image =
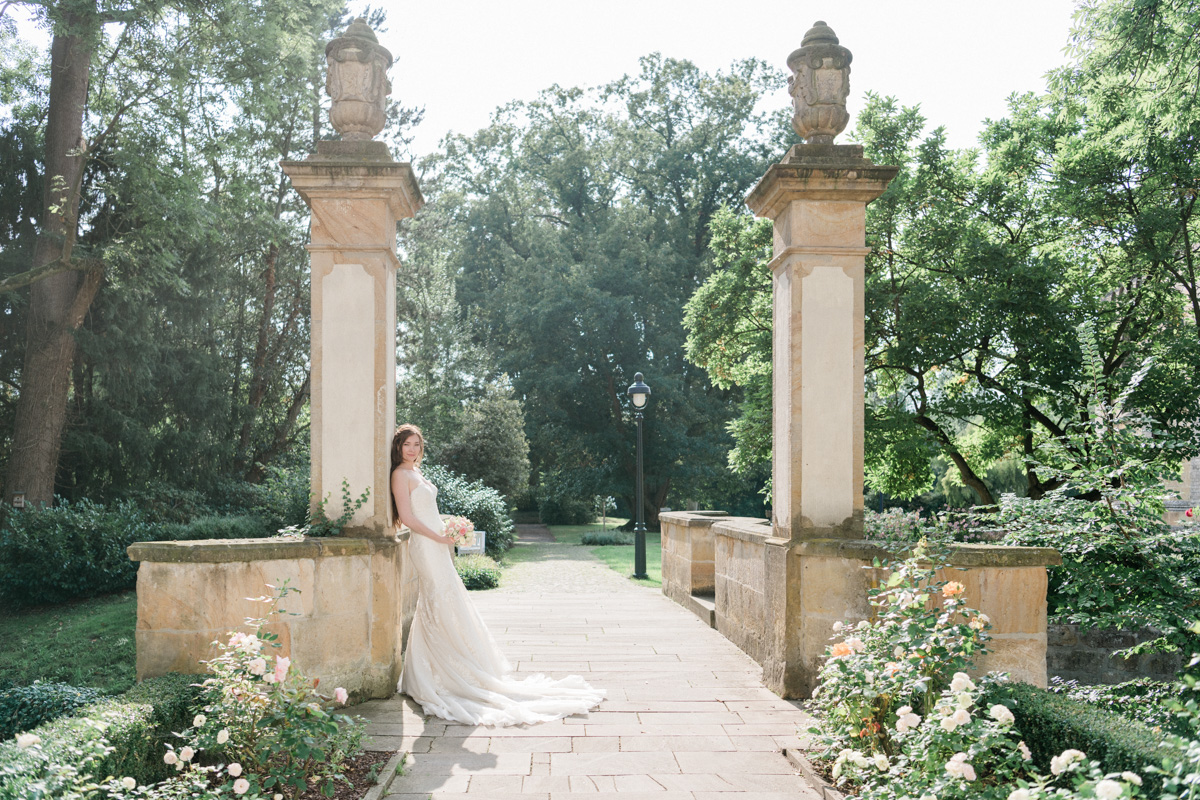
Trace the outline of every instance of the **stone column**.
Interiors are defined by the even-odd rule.
[[[845,109],[851,54],[824,23],[818,21],[787,60],[793,74],[788,83],[795,107],[794,128],[808,143],[794,146],[781,162],[771,167],[745,200],[756,215],[773,219],[774,225],[773,470],[773,540],[781,545],[766,548],[772,638],[764,664],[764,674],[775,690],[786,696],[806,695],[813,686],[800,646],[819,632],[806,630],[800,590],[801,562],[793,557],[798,542],[817,539],[861,539],[863,496],[864,308],[865,205],[882,194],[898,168],[877,166],[863,155],[861,146],[832,144],[850,118]]]
[[[327,498],[326,515],[334,519],[343,513],[342,487],[345,480],[354,499],[369,489],[369,499],[353,516],[344,533],[349,536],[388,537],[392,536],[389,482],[389,447],[395,427],[396,317],[397,221],[414,215],[424,202],[410,164],[394,162],[384,143],[371,140],[382,129],[389,85],[385,72],[393,59],[361,18],[326,48],[329,70],[327,88],[332,98],[331,118],[343,141],[322,141],[305,161],[285,161],[280,164],[312,211],[309,251],[311,256],[311,476],[314,505]]]

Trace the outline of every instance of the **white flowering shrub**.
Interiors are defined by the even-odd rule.
[[[936,570],[929,562],[928,544],[922,541],[906,560],[893,565],[885,584],[871,591],[870,603],[875,610],[875,620],[849,625],[839,622],[834,628],[836,641],[827,649],[827,659],[820,672],[820,688],[814,695],[814,704],[825,723],[822,730],[830,750],[850,749],[893,754],[891,740],[900,716],[928,717],[954,673],[968,669],[974,656],[983,651],[989,621],[987,616],[967,607],[962,600],[964,589],[960,582],[936,582]],[[908,707],[907,715],[897,714],[900,707]]]
[[[1016,728],[1013,712],[1007,705],[986,702],[989,687],[1006,677],[992,674],[975,682],[965,673],[975,655],[984,653],[989,619],[966,605],[962,583],[936,580],[937,567],[924,540],[905,561],[893,565],[885,584],[870,593],[875,619],[850,626],[839,622],[820,674],[821,684],[814,694],[814,704],[823,724],[813,730],[824,744],[834,783],[853,790],[863,800],[1032,800],[1036,798],[1114,798],[1136,796],[1142,778],[1134,773],[1104,774],[1079,751],[1068,750],[1054,759],[1049,776],[1039,775],[1031,765],[1032,754]]]
[[[214,642],[221,653],[207,664],[212,675],[203,682],[207,690],[206,703],[189,730],[181,734],[182,746],[167,745],[164,761],[182,775],[205,775],[215,796],[293,798],[313,786],[332,797],[346,760],[361,752],[365,725],[359,720],[334,711],[349,700],[345,689],[336,688],[331,698],[317,693],[317,682],[304,677],[285,656],[269,654],[271,649],[280,647],[277,635],[267,630],[268,618],[279,613],[279,602],[293,590],[284,584],[270,596],[256,598],[268,606],[267,618],[246,620],[255,633],[233,632],[225,642]]]

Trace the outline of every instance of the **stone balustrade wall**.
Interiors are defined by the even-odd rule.
[[[764,666],[764,681],[782,695],[801,698],[810,694],[835,622],[870,618],[868,590],[885,575],[871,566],[877,558],[885,561],[890,555],[873,543],[853,540],[821,539],[793,541],[776,537],[769,521],[719,516],[697,512],[662,513],[663,593],[700,613],[694,597],[703,594],[708,567],[706,561],[687,562],[711,551],[715,610],[712,615],[714,627]],[[1047,680],[1046,566],[1062,561],[1056,552],[1048,549],[965,544],[954,547],[950,566],[939,574],[939,579],[963,582],[968,604],[988,614],[992,621],[990,653],[976,664],[979,672],[1007,670],[1013,678],[1045,687]]]
[[[211,644],[234,630],[250,631],[244,619],[264,617],[268,604],[250,599],[272,594],[269,585],[295,588],[280,604],[281,613],[267,626],[283,647],[268,654],[289,656],[308,677],[320,678],[322,687],[344,687],[359,699],[393,695],[400,674],[403,646],[416,604],[416,578],[406,558],[408,532],[396,539],[309,538],[305,539],[257,539],[135,543],[128,550],[131,559],[140,562],[137,580],[137,676],[139,680],[172,672],[204,672],[203,662],[218,652]]]

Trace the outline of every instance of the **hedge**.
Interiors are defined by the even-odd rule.
[[[71,686],[63,683],[48,683],[36,682],[30,686],[14,687],[0,691],[0,740],[9,739],[18,734],[76,711],[81,707],[89,705],[103,699],[104,695],[97,689]]]
[[[164,779],[175,773],[163,762],[164,744],[172,739],[172,731],[182,731],[190,727],[194,710],[200,705],[201,689],[198,685],[206,676],[172,674],[142,682],[124,694],[80,709],[78,713],[44,724],[30,731],[41,739],[39,748],[20,749],[14,740],[0,743],[0,798],[17,798],[27,796],[37,784],[64,766],[76,764],[80,746],[103,737],[113,751],[87,770],[96,778],[130,776],[142,784],[150,784]],[[103,733],[96,725],[102,723]]]
[[[473,522],[477,530],[486,531],[485,545],[487,554],[496,557],[510,548],[514,540],[515,525],[508,513],[505,499],[496,490],[488,487],[480,481],[473,481],[442,466],[427,464],[422,467],[423,474],[438,487],[437,503],[441,513],[464,516]]]
[[[1015,718],[1015,726],[1021,733],[1032,754],[1033,765],[1048,775],[1051,759],[1067,749],[1076,749],[1085,753],[1088,759],[1098,761],[1104,773],[1132,771],[1143,777],[1146,796],[1157,797],[1161,790],[1161,778],[1148,772],[1149,765],[1160,766],[1164,754],[1159,746],[1165,737],[1163,733],[1115,713],[1098,709],[1088,704],[1024,683],[994,684],[986,701],[987,705],[999,703],[1009,706]]]

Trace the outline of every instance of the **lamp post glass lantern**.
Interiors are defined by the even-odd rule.
[[[635,411],[634,415],[637,425],[636,481],[635,492],[636,496],[635,551],[634,578],[643,579],[649,578],[646,571],[646,545],[645,541],[646,529],[644,521],[643,476],[643,412],[651,392],[650,387],[643,382],[643,374],[639,372],[634,375],[634,382],[627,390],[627,394],[631,399]]]

